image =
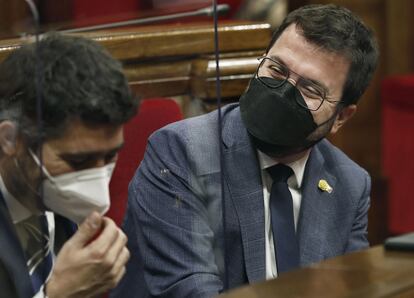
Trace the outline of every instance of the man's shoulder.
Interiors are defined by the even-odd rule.
[[[220,141],[218,115],[217,111],[200,116],[187,119],[170,124],[158,130],[151,135],[148,141],[147,151],[149,155],[155,154],[158,158],[162,159],[164,163],[185,169],[195,174],[199,174],[214,173],[219,171],[220,151]],[[238,105],[227,105],[221,109],[223,122],[231,122],[238,114]]]
[[[327,167],[333,169],[341,168],[346,168],[353,171],[360,172],[361,174],[368,175],[367,171],[359,165],[348,156],[340,149],[327,140],[324,139],[316,145],[317,150],[322,154],[324,161]]]
[[[211,140],[218,139],[218,110],[211,111],[212,112],[198,116],[189,118],[169,124],[154,132],[150,137],[151,142],[158,141],[171,141],[177,139],[185,143],[205,143]],[[230,104],[222,108],[221,112],[223,119],[233,117],[234,111],[238,105]]]

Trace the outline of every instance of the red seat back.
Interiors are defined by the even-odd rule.
[[[389,77],[383,80],[381,88],[382,110],[382,165],[383,173],[387,179],[388,183],[388,199],[389,203],[388,208],[389,231],[393,234],[397,234],[414,231],[414,194],[411,188],[414,183],[414,75],[402,76]]]

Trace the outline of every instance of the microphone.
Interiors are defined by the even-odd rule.
[[[189,17],[200,16],[207,16],[211,17],[214,13],[214,6],[209,6],[209,7],[198,9],[194,11],[173,14],[160,16],[151,17],[111,23],[90,26],[78,28],[62,30],[59,32],[67,33],[71,33],[84,32],[96,30],[109,29],[125,26],[147,24],[177,19]],[[230,6],[226,4],[221,4],[216,7],[217,14],[222,15],[226,14],[229,10]]]

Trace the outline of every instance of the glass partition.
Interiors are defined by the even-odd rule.
[[[42,41],[52,31],[89,38],[103,45],[113,57],[120,61],[134,96],[141,101],[137,114],[124,125],[124,145],[120,151],[110,185],[111,207],[106,214],[122,227],[129,239],[128,244],[131,255],[126,274],[113,294],[117,297],[140,297],[146,291],[165,295],[194,287],[193,292],[207,293],[221,292],[240,283],[233,271],[224,268],[231,268],[249,275],[256,269],[249,268],[247,274],[241,259],[246,250],[252,249],[255,239],[264,235],[255,235],[248,231],[250,225],[262,217],[263,203],[254,199],[261,190],[256,157],[241,123],[238,100],[246,88],[271,37],[272,24],[263,21],[267,16],[262,1],[217,1],[157,0],[91,1],[80,0],[64,1],[40,0],[34,3],[39,14],[39,33]],[[36,24],[27,2],[20,0],[9,4],[8,9],[2,12],[6,17],[0,28],[0,60],[24,44],[34,42]],[[278,20],[286,13],[286,1],[272,1],[272,7],[278,5],[277,14],[269,17]],[[41,58],[38,75],[43,76]]]

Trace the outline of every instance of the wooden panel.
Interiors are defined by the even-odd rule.
[[[387,22],[386,29],[386,50],[385,54],[386,58],[386,74],[389,75],[409,73],[414,73],[414,1],[410,0],[386,0],[386,18]]]
[[[213,31],[211,23],[210,24],[170,26],[171,25],[130,28],[88,33],[83,35],[94,39],[103,44],[112,54],[116,58],[124,62],[124,70],[133,90],[142,97],[189,95],[208,100],[215,98],[215,73]],[[220,50],[222,59],[221,64],[221,75],[223,96],[237,98],[244,90],[257,65],[256,57],[263,54],[271,35],[270,26],[266,24],[246,23],[236,22],[219,25]],[[21,44],[21,39],[0,41],[0,60]]]
[[[175,96],[189,93],[190,87],[191,60],[184,60],[182,61],[178,61],[148,62],[140,64],[129,64],[125,65],[124,70],[132,88],[136,93],[143,97],[152,97]]]
[[[23,42],[22,40],[16,39],[8,39],[4,40],[0,40],[0,62],[12,51],[18,48]]]
[[[249,52],[241,54],[239,57],[221,57],[219,64],[220,70],[221,96],[224,98],[238,98],[244,91],[257,68],[258,62],[257,57],[263,55],[262,51],[257,52]],[[213,101],[216,97],[216,63],[213,56],[207,56],[198,59],[194,62],[192,72],[193,78],[191,82],[191,94],[196,97],[206,101]]]
[[[206,54],[214,52],[214,32],[211,24],[202,25],[158,26],[140,28],[139,31],[130,31],[126,30],[118,33],[92,33],[87,35],[100,41],[116,57],[121,60],[136,59],[171,56],[190,56],[200,54]],[[219,26],[219,44],[221,52],[237,52],[266,47],[268,38],[270,33],[270,26],[266,24],[227,23]]]
[[[234,101],[237,101],[241,93],[245,90],[248,83],[251,78],[251,74],[245,75],[223,76],[220,78],[221,92],[221,96],[224,98],[235,98]],[[206,80],[200,80],[192,81],[193,94],[204,101],[215,101],[216,95],[216,78],[209,78]]]
[[[399,252],[385,251],[381,245],[370,249],[331,259],[314,265],[310,267],[286,273],[274,280],[260,283],[234,290],[220,296],[224,298],[274,298],[281,297],[285,298],[302,297],[347,297],[351,298],[370,297],[413,297],[414,291],[414,256],[412,252]]]
[[[102,31],[80,34],[96,40],[104,45],[111,53],[115,57],[120,60],[146,59],[150,58],[172,56],[193,56],[203,54],[209,54],[214,52],[214,38],[212,24],[196,25],[187,25],[173,26],[169,25],[159,26],[138,27],[120,30]],[[219,26],[219,43],[221,52],[239,52],[250,50],[265,49],[271,33],[269,24],[244,23],[238,22],[224,24]],[[9,45],[18,45],[22,42],[18,39],[0,40],[0,61],[14,48]]]
[[[370,245],[375,245],[382,244],[386,238],[390,236],[388,229],[388,186],[387,182],[385,178],[378,177],[372,180],[371,203],[368,216],[368,238]]]
[[[123,33],[109,37],[105,35],[96,38],[101,42],[119,59],[126,59],[125,71],[133,89],[144,97],[161,96],[173,96],[186,94],[202,99],[208,99],[215,98],[215,68],[214,57],[210,54],[214,51],[213,34],[211,24],[200,26],[191,25],[176,27],[161,27],[145,28],[135,34]],[[222,97],[238,97],[244,89],[255,68],[256,63],[246,62],[246,55],[250,59],[263,53],[271,34],[269,24],[245,24],[237,23],[221,25],[219,31],[221,58],[221,73],[223,82],[222,87]],[[241,42],[249,38],[251,43]]]
[[[137,95],[142,98],[157,97],[168,97],[182,95],[189,90],[189,82],[188,77],[176,77],[172,78],[160,79],[148,81],[130,82],[130,86],[133,91]]]
[[[32,21],[32,17],[29,12],[28,7],[25,1],[7,0],[0,0],[0,37],[11,36],[15,35],[20,32],[24,32],[30,27],[27,27],[33,25]]]

